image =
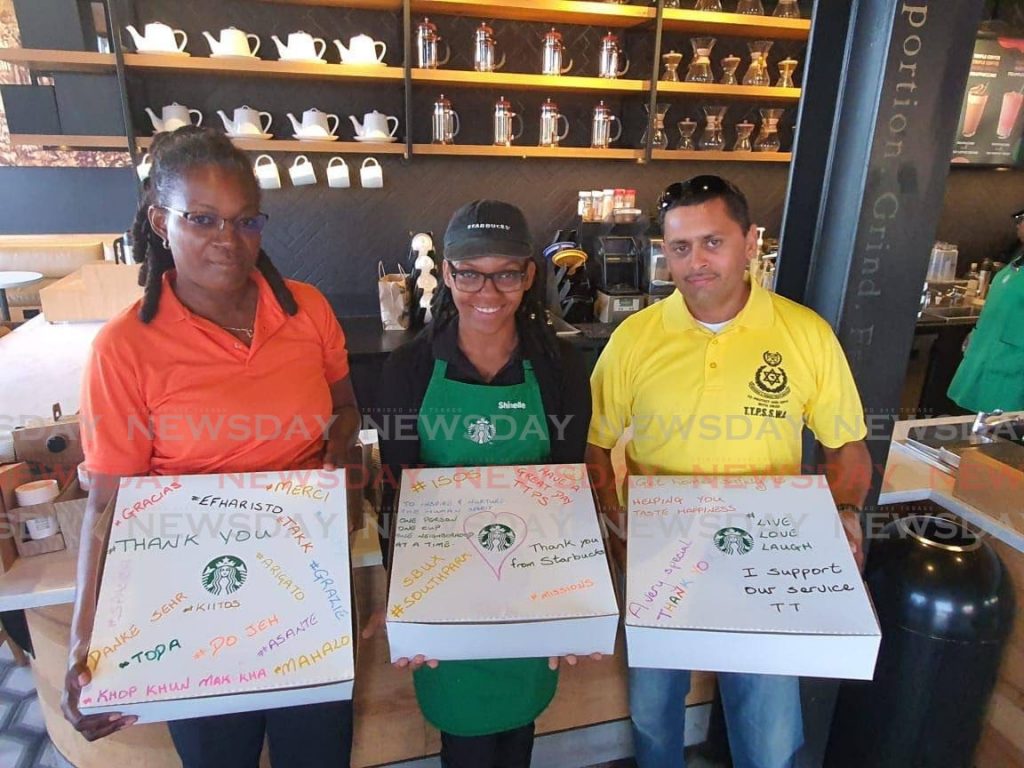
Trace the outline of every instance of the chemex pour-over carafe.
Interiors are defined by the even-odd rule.
[[[460,129],[460,122],[458,114],[452,108],[451,101],[442,94],[434,104],[432,119],[432,144],[454,144],[454,139]]]
[[[662,60],[665,66],[665,70],[660,79],[664,82],[679,82],[678,69],[683,58],[682,54],[673,50],[662,55]]]
[[[573,63],[572,58],[563,69],[562,63],[564,52],[563,35],[553,27],[543,36],[542,70],[542,74],[549,75],[559,75],[567,73],[572,67]]]
[[[616,116],[611,113],[611,109],[602,100],[594,107],[592,121],[592,148],[607,148],[621,137],[622,125]],[[612,136],[611,127],[612,122],[617,123],[617,132]]]
[[[437,33],[437,27],[428,18],[424,18],[416,27],[417,67],[422,68],[433,69],[446,64],[450,57],[451,51],[445,42],[446,52],[444,58],[439,60],[438,56],[439,44],[443,40]]]
[[[650,108],[648,104],[644,104],[644,108],[648,115],[648,124],[649,128],[645,130],[640,143],[645,146],[648,139],[648,130],[653,129],[653,134],[651,138],[651,144],[653,149],[667,149],[669,144],[667,132],[664,129],[664,123],[665,117],[670,107],[669,103],[656,103],[653,117],[650,112]]]
[[[736,125],[736,140],[731,150],[738,152],[748,152],[752,151],[751,136],[755,127],[753,123],[744,120]]]
[[[689,66],[685,81],[691,82],[714,83],[714,78],[711,65],[710,53],[717,41],[714,37],[696,37],[691,39],[694,57]]]
[[[511,146],[515,140],[522,134],[523,127],[521,118],[517,113],[513,112],[511,102],[500,96],[495,103],[493,120],[494,146]],[[520,133],[514,133],[514,123],[515,119],[520,119]]]
[[[723,121],[727,110],[727,106],[703,106],[706,120],[705,128],[699,142],[699,149],[704,150],[723,150],[725,146],[723,131]]]
[[[773,152],[780,152],[781,144],[778,129],[778,125],[784,112],[781,108],[759,109],[762,117],[760,130],[754,144],[754,151]]]
[[[694,151],[696,147],[693,139],[697,125],[696,121],[686,118],[678,122],[677,126],[680,136],[680,142],[677,149],[681,150]]]
[[[736,73],[741,62],[740,58],[734,55],[730,55],[723,58],[720,63],[722,67],[723,72],[719,83],[723,85],[739,85]]]
[[[776,86],[791,88],[795,87],[793,74],[799,62],[793,58],[786,58],[778,63],[779,74],[780,76]]]
[[[747,15],[765,15],[765,10],[761,0],[738,0],[736,13],[740,14]]]
[[[797,0],[778,0],[773,16],[781,18],[790,18],[795,19],[802,18]]]
[[[569,125],[568,118],[560,113],[558,104],[548,97],[541,106],[539,142],[539,146],[553,147],[558,146],[560,141],[566,137],[569,131]],[[564,121],[564,130],[559,134],[559,121]]]
[[[625,74],[629,68],[629,62],[627,58],[624,67],[619,71],[619,61],[624,58],[618,36],[610,31],[602,38],[599,59],[599,76],[603,78],[617,78]]]
[[[694,8],[696,11],[719,12],[723,11],[721,0],[697,0]]]
[[[482,21],[474,32],[474,69],[479,72],[492,72],[500,69],[505,64],[505,57],[503,53],[501,60],[496,62],[495,52],[496,46],[493,29]]]
[[[764,40],[748,42],[751,60],[742,82],[747,86],[770,86],[770,79],[768,65],[768,54],[774,41]]]

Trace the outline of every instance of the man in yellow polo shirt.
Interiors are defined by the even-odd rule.
[[[827,477],[855,558],[862,563],[860,511],[870,485],[871,469],[861,402],[842,349],[828,324],[812,311],[750,283],[744,272],[756,252],[756,234],[743,192],[718,176],[700,176],[668,187],[659,202],[666,257],[677,290],[670,297],[627,319],[613,334],[592,373],[594,407],[586,453],[602,512],[610,526],[609,547],[624,560],[625,518],[613,477],[610,451],[628,427],[633,430],[625,455],[630,474],[700,475],[801,473],[801,431],[806,424],[822,445]],[[785,768],[792,765],[803,738],[798,677],[720,673],[718,678],[735,768]],[[688,671],[630,668],[630,701],[637,763],[642,768],[682,768],[685,703],[690,675]]]

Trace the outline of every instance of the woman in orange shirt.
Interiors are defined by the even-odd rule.
[[[94,620],[102,561],[111,521],[102,515],[123,477],[336,468],[352,458],[360,418],[351,382],[343,333],[327,300],[312,286],[282,278],[261,247],[261,233],[267,220],[249,159],[225,137],[210,130],[187,127],[158,137],[153,143],[151,176],[134,225],[135,240],[145,259],[140,272],[144,298],[107,323],[96,338],[85,373],[82,397],[83,446],[92,483],[83,528],[95,534],[82,536],[63,710],[87,740],[100,739],[136,721],[119,715],[80,715],[79,693],[90,677],[86,662]],[[256,768],[266,735],[274,764],[291,768],[348,766],[352,728],[351,701],[174,721],[168,727],[185,768]]]

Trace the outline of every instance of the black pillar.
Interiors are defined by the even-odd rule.
[[[983,0],[858,0],[853,3],[820,2],[811,44],[814,67],[829,56],[843,61],[837,82],[811,76],[805,92],[791,176],[791,194],[783,225],[779,272],[779,290],[816,310],[833,325],[849,359],[868,415],[872,458],[876,466],[884,464],[892,420],[900,401],[928,259],[940,216],[951,151]],[[851,10],[844,30],[839,5]]]

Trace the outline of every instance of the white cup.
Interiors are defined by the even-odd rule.
[[[295,159],[289,170],[289,175],[294,186],[314,185],[317,181],[314,168],[307,156],[301,155]]]
[[[367,157],[363,162],[360,171],[361,181],[363,188],[383,188],[383,179],[382,168],[379,162],[374,157]]]
[[[347,188],[351,186],[351,182],[349,168],[343,158],[335,156],[329,161],[326,171],[328,186],[332,188]]]
[[[16,504],[20,507],[26,507],[49,502],[56,498],[60,492],[57,480],[53,479],[33,481],[17,486],[14,491]]]
[[[136,169],[140,181],[145,181],[148,177],[150,173],[152,165],[150,154],[146,152]]]
[[[254,172],[259,185],[263,189],[280,189],[282,185],[278,168],[275,162],[271,156],[266,154],[258,156],[254,165]]]
[[[59,532],[59,525],[56,516],[51,515],[26,519],[24,522],[31,540],[39,540],[47,538]]]

